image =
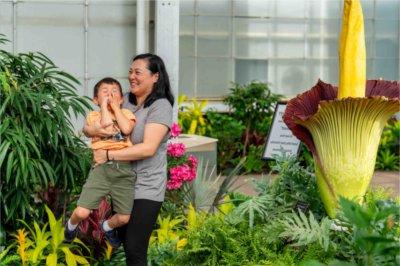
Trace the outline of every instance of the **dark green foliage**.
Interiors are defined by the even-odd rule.
[[[0,49],[0,64],[1,106],[0,111],[1,123],[0,127],[1,143],[0,147],[1,187],[2,192],[0,197],[2,213],[1,221],[10,231],[14,228],[16,219],[42,218],[43,208],[41,202],[49,204],[57,215],[64,212],[70,192],[81,185],[90,167],[90,153],[85,144],[74,134],[69,115],[83,115],[90,105],[86,98],[78,96],[75,88],[79,83],[74,77],[58,69],[51,60],[41,53],[12,54]]]
[[[230,89],[231,93],[224,99],[224,103],[228,105],[231,108],[233,117],[244,124],[246,129],[244,135],[242,156],[248,155],[247,154],[250,144],[257,145],[261,145],[268,131],[274,111],[275,104],[279,100],[281,96],[271,92],[267,84],[259,82],[251,82],[250,84],[242,85],[236,84]]]
[[[231,161],[237,154],[240,154],[243,147],[241,140],[245,127],[242,122],[235,119],[228,114],[222,114],[210,111],[206,112],[207,124],[207,131],[206,135],[210,137],[218,139],[217,150],[218,155],[217,157],[219,170],[230,168],[234,166]]]
[[[218,139],[218,162],[219,170],[222,171],[228,168],[233,168],[240,159],[246,156],[247,160],[244,167],[247,172],[261,172],[267,168],[267,164],[261,159],[266,137],[270,126],[274,111],[275,104],[279,100],[280,96],[272,93],[266,83],[253,82],[245,85],[234,84],[230,94],[224,99],[224,103],[228,105],[230,109],[231,114],[219,114],[212,111],[206,112],[207,124],[208,122],[206,135]]]
[[[313,173],[311,168],[307,167],[302,167],[295,156],[288,157],[278,156],[275,164],[272,168],[272,172],[277,172],[278,176],[271,186],[270,192],[278,205],[284,205],[289,206],[296,210],[299,209],[305,212],[309,210],[312,211],[318,221],[324,216],[327,216],[319,195],[315,174]]]
[[[220,218],[214,216],[208,218],[200,229],[189,232],[188,239],[188,243],[184,250],[180,252],[173,265],[254,265],[266,259],[269,252],[268,247],[264,244],[265,235],[259,226],[249,231],[246,223],[235,226],[230,225]]]
[[[263,157],[264,145],[257,146],[253,145],[250,145],[249,148],[245,163],[244,164],[244,168],[247,173],[261,173],[267,166],[267,162],[261,158]]]
[[[400,170],[400,154],[399,156],[400,148],[400,121],[395,120],[389,122],[385,128],[382,135],[378,152],[376,162],[376,169],[389,170]]]
[[[176,241],[165,241],[164,243],[156,244],[150,246],[148,253],[148,265],[151,266],[174,265],[172,262],[176,258],[178,254],[176,250]]]
[[[363,206],[341,197],[340,202],[343,218],[348,224],[347,240],[350,246],[354,251],[354,257],[360,264],[367,265],[397,265],[400,261],[400,235],[399,230],[400,222],[400,206],[394,202],[389,200],[383,201],[372,201]]]

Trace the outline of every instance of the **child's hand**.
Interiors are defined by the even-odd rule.
[[[109,96],[105,96],[102,98],[102,102],[100,103],[101,107],[107,107],[107,105],[108,105],[110,101],[110,97]]]
[[[114,131],[115,131],[112,126],[111,128],[109,125],[102,126],[100,122],[101,121],[96,121],[93,125],[94,128],[96,133],[95,135],[99,137],[109,137],[114,135],[115,134]],[[111,126],[113,124],[112,122]]]
[[[109,98],[109,102],[110,106],[111,107],[114,112],[115,110],[120,108],[121,102],[119,97],[115,97],[114,93],[113,92]]]

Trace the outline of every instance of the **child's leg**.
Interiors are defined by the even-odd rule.
[[[109,231],[122,226],[128,223],[130,218],[130,215],[128,214],[117,214],[119,213],[115,214],[109,219],[103,223],[103,230],[105,231]]]
[[[91,210],[80,206],[78,206],[73,212],[70,218],[70,222],[72,225],[76,225],[80,223],[83,219],[84,220],[89,217]]]

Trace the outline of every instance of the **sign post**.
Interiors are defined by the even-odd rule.
[[[286,108],[286,102],[279,102],[276,106],[274,115],[269,133],[267,137],[266,143],[263,155],[263,159],[273,159],[274,156],[286,154],[287,155],[298,155],[300,144],[301,142],[295,137],[287,126],[284,122],[282,118]]]

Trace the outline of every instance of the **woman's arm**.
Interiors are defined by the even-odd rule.
[[[169,129],[166,125],[155,123],[149,123],[145,125],[143,142],[134,145],[120,150],[109,150],[108,153],[109,160],[127,161],[131,161],[144,159],[153,156],[156,152],[164,137],[168,133]],[[107,161],[107,157],[106,150],[93,150],[94,159],[97,164],[105,163]]]

